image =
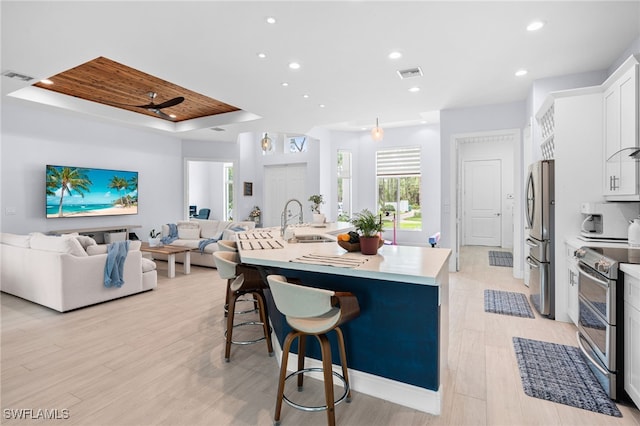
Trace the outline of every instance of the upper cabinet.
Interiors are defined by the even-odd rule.
[[[604,91],[603,95],[604,161],[604,195],[607,201],[640,201],[640,186],[638,161],[630,156],[640,148],[639,139],[639,105],[638,60],[632,56],[603,84]]]

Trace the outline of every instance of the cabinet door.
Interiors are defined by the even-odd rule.
[[[629,148],[638,146],[638,68],[636,64],[624,74],[604,93],[604,105],[605,172],[604,194],[610,200],[615,200],[615,197],[627,197],[639,194],[638,181],[638,162],[629,156],[633,151]]]
[[[636,405],[640,408],[640,310],[636,309],[629,303],[625,301],[625,355],[625,370],[624,375],[625,385],[625,389]]]

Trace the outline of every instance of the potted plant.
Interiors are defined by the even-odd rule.
[[[162,245],[160,240],[161,238],[161,233],[156,231],[154,230],[156,229],[152,229],[149,234],[149,237],[148,242],[150,247],[154,247]]]
[[[360,233],[360,245],[362,254],[369,255],[376,254],[379,247],[380,238],[379,234],[382,230],[382,223],[380,219],[370,211],[365,209],[355,215],[350,221]]]
[[[323,195],[317,194],[309,197],[308,201],[312,202],[311,208],[313,215],[313,223],[325,223],[326,219],[325,215],[320,212],[320,204],[324,204]]]

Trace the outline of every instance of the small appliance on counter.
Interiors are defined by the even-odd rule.
[[[581,204],[581,213],[584,218],[581,225],[581,236],[587,239],[594,240],[619,240],[626,241],[628,238],[629,224],[635,219],[639,217],[640,207],[639,203],[615,203],[611,202],[603,203],[591,203],[587,202]]]

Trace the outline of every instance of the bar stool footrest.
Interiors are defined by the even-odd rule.
[[[323,411],[327,409],[327,405],[321,406],[307,406],[298,404],[288,399],[286,395],[283,395],[283,400],[290,406],[300,410],[305,411],[312,412]],[[333,376],[337,377],[344,385],[344,392],[336,401],[335,399],[334,405],[337,405],[346,399],[349,403],[351,398],[347,398],[350,389],[348,384],[342,375],[334,371],[332,371]],[[300,374],[308,372],[323,372],[322,368],[316,367],[318,368],[307,368],[300,370],[294,372],[290,374],[285,378],[285,382],[289,379]],[[301,388],[298,388],[298,392],[302,390]]]
[[[248,345],[252,344],[257,343],[266,339],[267,338],[263,335],[256,339],[252,340],[240,341],[236,341],[232,340],[230,343],[240,345]],[[258,321],[248,321],[237,324],[234,324],[233,328],[244,326],[256,325],[263,326],[263,323]],[[225,341],[227,336],[227,332],[225,329],[224,335]],[[272,333],[272,328],[269,326],[269,333]],[[269,355],[273,357],[272,353]]]

